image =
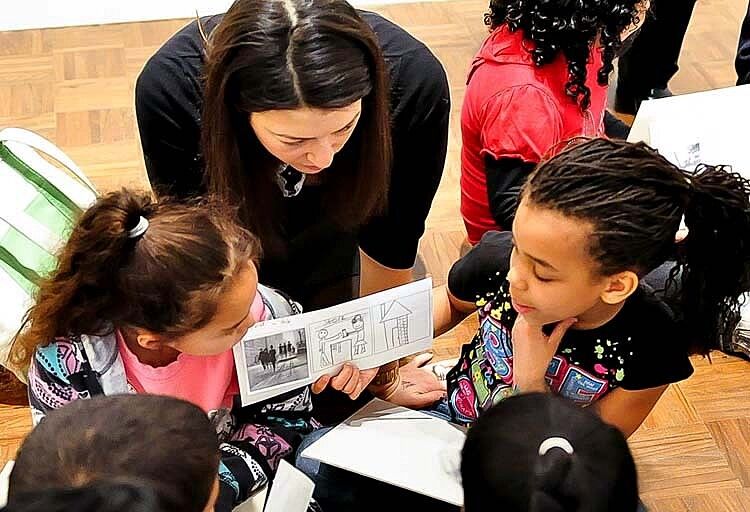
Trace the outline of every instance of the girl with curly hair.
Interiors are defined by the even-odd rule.
[[[649,0],[491,0],[489,12],[485,14],[485,22],[492,30],[474,59],[469,73],[461,120],[463,140],[461,188],[461,210],[470,243],[475,245],[487,230],[510,229],[520,188],[533,167],[549,153],[559,149],[562,142],[577,136],[603,136],[608,77],[613,69],[613,60],[621,49],[625,40],[637,30],[649,6]]]

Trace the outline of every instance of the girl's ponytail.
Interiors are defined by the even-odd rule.
[[[626,440],[620,431],[604,422],[594,413],[560,397],[545,393],[530,393],[507,398],[485,412],[469,430],[462,452],[461,475],[464,491],[464,508],[466,512],[480,512],[491,509],[506,512],[561,512],[584,511],[631,512],[637,509],[638,491],[636,468]]]
[[[52,341],[56,337],[72,332],[96,334],[106,327],[101,320],[108,318],[116,304],[119,308],[118,283],[119,270],[125,265],[132,254],[134,245],[148,233],[135,237],[130,237],[128,232],[137,226],[141,217],[147,219],[156,208],[148,194],[123,191],[107,194],[84,213],[73,230],[67,243],[58,256],[57,267],[52,276],[41,282],[36,294],[36,303],[27,313],[21,328],[15,338],[11,351],[11,363],[21,368],[27,368],[35,346]]]
[[[691,190],[685,211],[685,222],[690,232],[677,252],[682,274],[681,310],[690,339],[690,352],[706,355],[710,350],[729,346],[740,315],[739,311],[741,295],[750,289],[750,182],[724,166],[700,165],[690,177]]]
[[[535,469],[535,477],[532,484],[532,492],[530,501],[529,512],[564,512],[577,509],[579,504],[577,498],[581,494],[574,477],[574,455],[566,453],[559,449],[552,449],[548,453],[539,456]]]

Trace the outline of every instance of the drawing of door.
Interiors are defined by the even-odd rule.
[[[409,343],[409,316],[412,312],[398,301],[394,301],[389,304],[381,304],[381,318],[380,322],[384,327],[386,346],[390,349],[399,346],[405,345]]]

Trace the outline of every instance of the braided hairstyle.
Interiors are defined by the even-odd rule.
[[[675,260],[667,285],[667,299],[681,318],[688,351],[704,355],[713,350],[729,344],[740,317],[741,296],[750,290],[750,182],[724,166],[699,165],[693,173],[681,170],[644,143],[631,143],[601,139],[593,139],[571,147],[538,167],[529,177],[522,192],[522,197],[534,205],[589,222],[593,226],[588,251],[599,267],[594,270],[605,276],[628,270],[643,276],[666,261]],[[676,243],[675,236],[684,217],[689,233],[684,240]]]
[[[588,63],[592,46],[596,43],[601,47],[603,64],[597,75],[599,85],[607,85],[609,76],[613,68],[613,61],[622,45],[621,36],[625,29],[639,22],[642,11],[643,0],[491,0],[489,12],[485,14],[485,23],[493,29],[506,23],[511,32],[522,30],[524,38],[534,44],[528,49],[538,67],[554,61],[561,53],[567,59],[569,79],[566,85],[566,93],[584,110],[589,109],[591,91],[586,85]]]

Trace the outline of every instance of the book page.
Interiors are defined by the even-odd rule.
[[[306,475],[284,460],[281,460],[272,484],[264,510],[264,512],[306,512],[314,491],[315,484]]]
[[[728,165],[745,177],[750,177],[750,154],[745,149],[745,124],[750,114],[750,85],[745,85],[670,97],[643,102],[631,129],[629,141],[644,141],[657,150],[675,165],[690,172],[694,171],[697,164]]]
[[[351,417],[304,450],[303,456],[455,505],[463,506],[463,490],[460,479],[460,458],[465,438],[465,428],[421,412],[394,405],[375,398]]]
[[[345,362],[351,361],[360,369],[376,368],[390,362],[431,348],[433,337],[432,280],[428,278],[328,308],[263,322],[251,327],[241,342],[234,347],[234,353],[243,406],[265,400],[311,383],[324,374],[336,374]]]

